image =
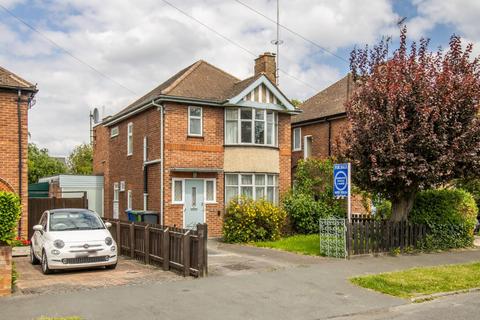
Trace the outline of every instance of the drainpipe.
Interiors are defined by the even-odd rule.
[[[156,104],[154,100],[152,100],[151,104],[157,107],[160,113],[160,166],[161,170],[160,175],[160,224],[164,226],[164,106],[160,104]]]
[[[22,174],[23,168],[22,138],[21,108],[21,97],[22,93],[21,89],[18,89],[17,107],[18,129],[18,156],[19,160],[18,165],[18,169],[19,193],[20,201],[22,201],[23,188],[22,187],[23,181],[22,177],[23,178]],[[20,218],[18,225],[18,236],[21,236],[22,224],[22,218]]]

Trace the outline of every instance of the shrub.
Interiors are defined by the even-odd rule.
[[[285,223],[286,215],[284,210],[265,200],[261,200],[255,201],[251,199],[243,197],[231,200],[227,207],[223,227],[223,233],[224,241],[229,242],[247,242],[277,240],[280,237],[282,228]]]
[[[421,249],[429,251],[434,250],[443,250],[455,248],[467,247],[473,245],[473,235],[478,209],[473,196],[469,193],[460,189],[444,189],[440,190],[431,190],[423,191],[417,194],[412,210],[409,216],[410,222],[427,225],[429,230],[428,234],[421,245]]]
[[[314,233],[318,232],[320,218],[328,218],[333,216],[344,217],[346,213],[345,207],[341,201],[337,200],[333,197],[333,160],[329,159],[323,160],[311,158],[299,161],[296,169],[295,178],[294,189],[284,197],[283,205],[289,216],[290,221],[294,230],[300,233]]]
[[[16,234],[15,227],[16,227],[21,214],[21,206],[19,197],[13,193],[0,191],[0,244],[4,243],[9,244],[15,238]]]

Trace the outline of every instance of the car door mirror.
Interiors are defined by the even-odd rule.
[[[34,225],[33,228],[34,231],[43,231],[43,226],[41,225]]]
[[[109,222],[105,222],[106,229],[107,228],[111,228],[112,226],[113,225]]]

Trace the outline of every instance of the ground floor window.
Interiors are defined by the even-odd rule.
[[[279,200],[278,179],[278,174],[237,173],[225,174],[225,202],[227,203],[232,199],[239,196],[245,196],[256,200],[265,199],[273,203],[278,204]]]

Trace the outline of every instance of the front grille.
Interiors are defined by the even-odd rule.
[[[109,260],[109,256],[97,256],[95,257],[86,257],[68,258],[62,259],[62,262],[65,264],[80,264],[87,263],[104,262]]]

